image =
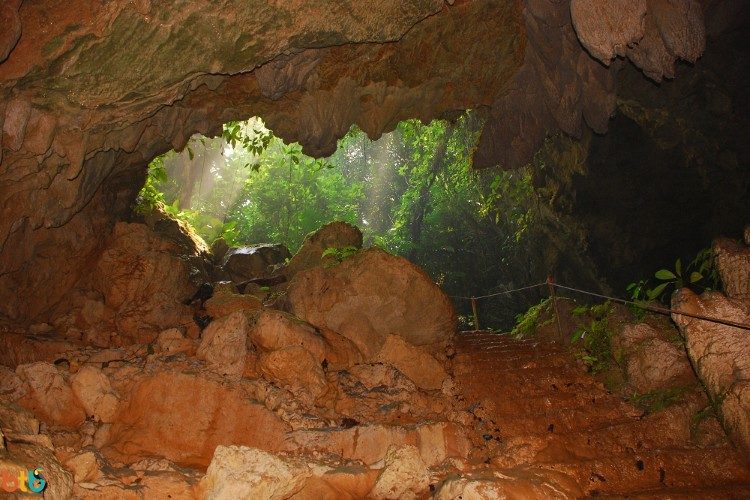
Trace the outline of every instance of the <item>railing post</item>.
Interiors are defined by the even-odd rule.
[[[553,275],[548,275],[546,283],[547,283],[553,307],[553,312],[555,317],[559,339],[564,341],[561,325],[559,312],[558,307],[556,294],[554,284],[555,283]]]
[[[471,304],[474,320],[475,331],[476,330],[480,330],[480,327],[478,317],[476,298],[472,297],[471,300]]]

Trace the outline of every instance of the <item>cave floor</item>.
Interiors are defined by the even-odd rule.
[[[739,452],[724,439],[716,421],[701,437],[690,431],[687,425],[692,415],[680,406],[648,414],[631,405],[587,373],[585,367],[574,359],[566,346],[549,339],[515,340],[509,336],[483,332],[463,332],[456,340],[457,355],[454,366],[455,380],[468,404],[480,406],[473,429],[475,441],[484,441],[485,445],[472,460],[503,469],[542,471],[543,475],[561,473],[577,482],[577,486],[589,496],[643,498],[750,498],[750,471]]]

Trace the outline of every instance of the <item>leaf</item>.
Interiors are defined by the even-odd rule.
[[[660,269],[655,273],[655,277],[658,279],[663,280],[675,280],[677,277],[673,272],[666,269]]]
[[[681,260],[682,259],[678,258],[675,263],[675,269],[677,277],[682,275],[682,267]]]
[[[668,283],[663,283],[659,285],[653,289],[647,291],[647,296],[649,300],[653,300],[660,296],[665,289],[670,283],[666,282]]]
[[[692,272],[690,276],[690,283],[695,283],[703,279],[703,275],[701,273],[697,272]]]

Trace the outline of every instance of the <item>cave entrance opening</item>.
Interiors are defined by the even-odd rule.
[[[365,246],[379,246],[422,267],[451,296],[468,296],[512,288],[543,277],[545,271],[536,263],[539,246],[533,234],[534,203],[531,168],[512,171],[471,169],[471,160],[483,122],[478,114],[468,111],[452,122],[437,120],[425,125],[417,120],[403,121],[391,132],[371,141],[356,125],[339,141],[337,151],[328,158],[313,158],[304,154],[299,144],[286,144],[257,118],[225,124],[221,137],[193,136],[181,152],[171,151],[154,159],[149,165],[147,180],[136,202],[135,210],[143,215],[158,208],[190,224],[209,246],[221,239],[231,247],[266,243],[283,244],[294,254],[309,233],[334,220],[344,221],[361,228]],[[531,291],[482,303],[482,326],[506,331],[514,326],[515,316],[541,300],[540,291]],[[474,327],[470,303],[459,299],[455,301],[465,329]]]

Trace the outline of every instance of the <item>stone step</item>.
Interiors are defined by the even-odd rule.
[[[586,485],[587,494],[594,495],[603,493],[625,495],[632,491],[635,485],[640,490],[667,488],[724,487],[736,484],[743,486],[750,484],[750,471],[738,458],[736,452],[728,447],[701,449],[670,449],[643,451],[592,460],[573,460],[569,462],[547,463],[536,463],[538,467],[563,472],[577,479],[580,485]]]

